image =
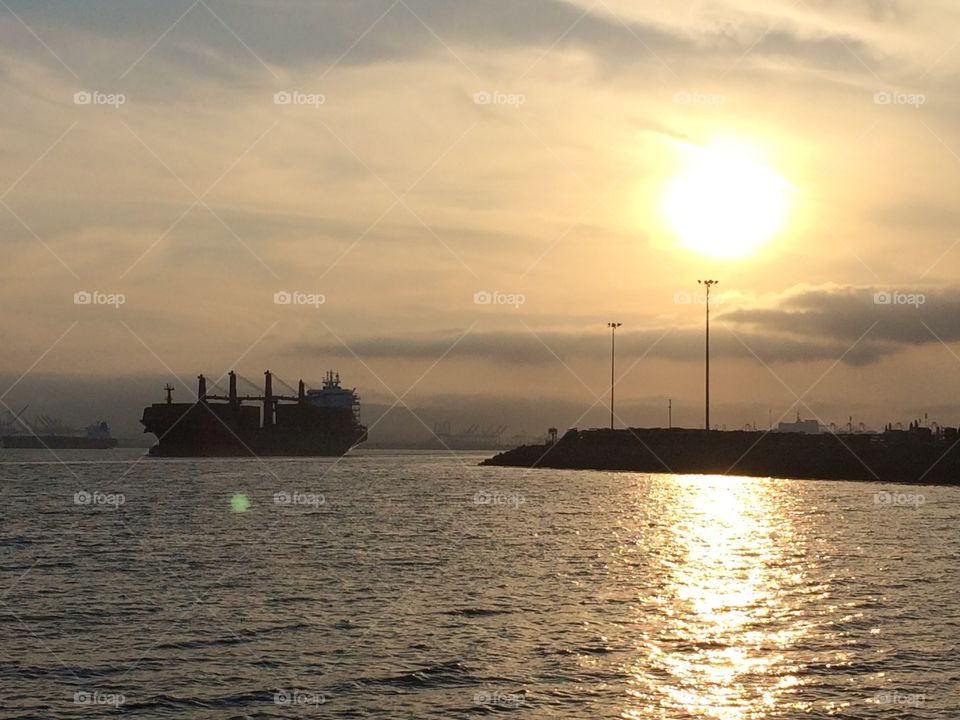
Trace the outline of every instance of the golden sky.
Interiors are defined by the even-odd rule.
[[[616,319],[623,422],[658,425],[668,396],[674,399],[679,423],[700,421],[703,307],[696,280],[718,277],[714,322],[716,420],[733,427],[797,412],[841,423],[851,414],[874,426],[923,413],[956,426],[960,417],[949,397],[960,389],[960,291],[954,274],[960,259],[955,192],[960,176],[958,5],[941,0],[913,3],[884,0],[640,3],[618,0],[288,2],[220,1],[37,3],[11,0],[0,11],[0,210],[3,377],[36,376],[218,375],[233,367],[253,378],[268,366],[286,379],[317,380],[333,366],[370,401],[423,403],[479,395],[513,409],[548,399],[561,417],[541,419],[556,425],[603,422],[609,355],[606,322]],[[738,219],[737,237],[782,198],[783,215],[758,249],[738,257],[712,257],[678,238],[663,200],[670,183],[716,147],[734,147],[757,173],[718,171],[721,206]],[[715,226],[702,191],[681,196],[680,207],[700,229]],[[97,293],[107,304],[75,304],[77,292]],[[291,305],[274,302],[277,292],[294,293]]]

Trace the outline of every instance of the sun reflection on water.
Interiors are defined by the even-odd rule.
[[[791,561],[797,550],[782,489],[775,481],[718,476],[678,476],[657,500],[665,538],[661,546],[648,548],[654,576],[663,579],[640,594],[643,632],[637,644],[639,657],[630,670],[632,702],[622,715],[627,718],[692,716],[734,720],[765,717],[771,708],[790,704],[784,693],[799,683],[782,650],[794,645],[806,630],[799,613],[789,602],[783,589],[803,583],[802,573]]]

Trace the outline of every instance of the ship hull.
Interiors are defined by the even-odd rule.
[[[811,479],[879,481],[896,483],[960,484],[960,448],[956,431],[942,437],[919,433],[895,433],[878,435],[825,433],[813,435],[794,433],[635,428],[622,430],[570,430],[555,443],[522,446],[483,461],[483,465],[687,474],[710,474]]]
[[[301,443],[285,442],[265,442],[255,436],[241,438],[242,442],[204,443],[177,444],[173,443],[158,443],[149,450],[150,455],[156,457],[337,457],[345,455],[351,448],[363,441],[350,442],[335,438],[324,439]]]
[[[54,435],[50,436],[14,435],[0,438],[3,448],[8,449],[112,449],[118,446],[118,440],[114,438],[90,438],[79,436],[62,436]]]
[[[366,440],[366,429],[356,424],[351,411],[292,404],[278,407],[275,423],[261,428],[260,408],[236,404],[199,402],[192,404],[156,404],[145,409],[142,421],[146,432],[156,434],[159,443],[150,450],[151,455],[161,457],[245,457],[298,456],[335,457],[343,455],[356,445]]]

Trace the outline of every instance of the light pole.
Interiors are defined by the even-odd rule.
[[[712,286],[718,284],[719,280],[698,280],[698,284],[704,285],[706,289],[705,307],[706,313],[706,331],[705,354],[705,430],[710,431],[710,346],[709,342],[710,296],[710,291]]]
[[[607,325],[611,330],[611,384],[610,393],[611,397],[610,406],[610,428],[614,430],[614,398],[615,376],[615,335],[616,329],[622,326],[622,323],[616,322],[608,322]]]

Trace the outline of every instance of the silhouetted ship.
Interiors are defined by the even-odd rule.
[[[118,445],[118,440],[112,437],[108,425],[104,420],[86,427],[86,434],[73,434],[68,431],[55,433],[42,432],[28,433],[21,433],[5,435],[0,439],[3,448],[18,449],[112,449]]]
[[[795,430],[766,432],[753,430],[736,431],[648,428],[570,430],[558,439],[555,428],[545,443],[520,446],[483,461],[482,465],[694,474],[713,474],[841,480],[876,480],[895,483],[960,484],[960,435],[956,428],[931,428],[912,423],[908,431],[889,427],[882,433],[812,432],[798,423]]]
[[[198,401],[193,403],[173,403],[172,398],[173,387],[166,385],[166,402],[154,404],[144,409],[141,421],[147,432],[157,436],[159,443],[150,450],[150,455],[165,456],[340,456],[367,439],[367,430],[359,421],[359,398],[354,390],[342,388],[338,374],[328,371],[321,390],[307,389],[301,379],[297,396],[273,395],[272,374],[266,371],[263,396],[238,396],[237,391],[237,376],[232,370],[229,374],[229,391],[227,396],[208,395],[205,376],[198,376]]]

